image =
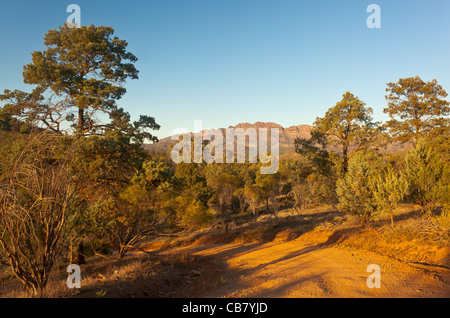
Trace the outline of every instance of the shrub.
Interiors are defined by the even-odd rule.
[[[394,225],[393,215],[398,206],[398,204],[404,197],[408,190],[408,184],[404,177],[394,170],[392,166],[388,166],[380,172],[374,179],[373,189],[374,193],[374,197],[377,207],[379,211],[390,213],[391,223],[393,227]]]
[[[179,225],[185,228],[192,229],[197,229],[205,227],[213,221],[214,217],[207,207],[198,201],[194,199],[184,196],[180,196],[174,199],[172,207],[175,208]]]
[[[417,145],[408,152],[405,158],[405,176],[409,186],[409,196],[412,202],[421,205],[423,212],[431,212],[433,208],[440,204],[448,195],[449,183],[448,185],[449,175],[449,168],[445,164],[438,154],[428,147],[422,142],[418,142]]]
[[[322,202],[330,201],[334,188],[332,184],[328,178],[322,175],[318,174],[312,173],[302,181],[300,181],[293,186],[292,193],[295,201],[294,208],[297,212],[301,212],[303,210],[308,208],[313,204],[318,204]]]
[[[70,173],[70,159],[73,154],[73,149],[69,149],[57,159],[56,154],[58,137],[42,135],[30,137],[30,141],[17,157],[12,164],[0,178],[0,251],[8,261],[15,276],[25,285],[26,289],[36,295],[44,290],[47,284],[49,275],[62,253],[65,240],[70,230],[67,219],[77,214],[76,207],[79,201],[78,191],[80,189]]]
[[[352,157],[349,162],[348,171],[343,178],[338,179],[337,184],[336,192],[338,196],[339,203],[338,207],[342,212],[346,212],[357,217],[361,223],[361,226],[364,226],[368,220],[372,218],[373,214],[377,208],[376,201],[374,195],[374,182],[373,182],[376,171],[373,167],[377,167],[377,157],[370,153],[361,153]]]

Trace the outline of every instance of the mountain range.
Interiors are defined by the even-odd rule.
[[[278,124],[271,122],[256,122],[252,124],[248,123],[240,123],[234,126],[227,127],[236,129],[241,128],[245,131],[250,128],[254,128],[258,132],[262,128],[267,129],[268,140],[270,137],[271,128],[279,128],[279,149],[280,155],[295,151],[294,142],[296,138],[310,138],[310,131],[313,127],[309,125],[298,125],[285,128]],[[159,142],[152,144],[145,144],[144,148],[151,151],[162,152],[170,150],[171,146],[177,143],[177,140],[172,140],[172,136],[159,139]],[[204,130],[202,132],[203,136],[209,132],[214,132],[214,129]],[[223,135],[226,136],[226,128],[219,128]],[[269,149],[271,143],[268,141]],[[225,139],[224,141],[224,150],[225,148]]]
[[[240,123],[234,126],[227,127],[236,129],[241,128],[245,130],[253,128],[257,131],[261,128],[266,128],[268,132],[268,140],[270,136],[270,130],[273,128],[279,128],[279,154],[281,155],[294,153],[295,149],[294,142],[296,138],[310,138],[310,132],[313,127],[309,125],[301,125],[286,127],[286,128],[276,123],[270,122],[257,122],[253,123]],[[160,139],[157,143],[151,144],[145,144],[144,147],[146,150],[160,152],[165,152],[170,150],[172,146],[178,142],[178,139],[172,141],[172,136]],[[390,143],[381,150],[385,152],[399,152],[404,151],[409,148],[410,144],[394,143]],[[214,129],[204,130],[200,133],[204,135],[210,132],[214,131]],[[226,128],[220,128],[216,129],[222,132],[224,137],[226,134]],[[225,142],[225,137],[224,140],[224,149],[226,149]],[[270,149],[270,141],[267,142]],[[246,144],[246,148],[248,148],[248,141]]]

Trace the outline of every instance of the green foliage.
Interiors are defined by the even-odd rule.
[[[15,159],[26,146],[29,140],[29,136],[20,134],[21,133],[0,130],[0,177],[1,174],[10,170],[13,165]]]
[[[158,212],[162,208],[158,197],[164,192],[169,190],[172,184],[173,172],[162,162],[157,162],[148,158],[142,165],[142,169],[138,170],[131,178],[125,178],[131,171],[123,171],[122,179],[120,183],[116,183],[112,186],[107,186],[104,192],[96,192],[97,195],[91,199],[86,211],[83,216],[84,220],[84,227],[86,227],[88,233],[94,234],[99,238],[106,238],[111,244],[119,249],[119,257],[123,257],[128,250],[141,239],[155,231],[155,226],[164,221],[164,214]]]
[[[138,72],[134,66],[137,59],[133,54],[127,51],[127,42],[113,36],[114,32],[113,27],[101,26],[82,26],[78,28],[70,28],[66,25],[50,31],[44,37],[45,50],[32,52],[32,62],[24,66],[23,78],[26,84],[36,85],[31,93],[6,90],[0,95],[0,99],[6,103],[0,113],[0,125],[5,129],[15,129],[22,132],[28,131],[32,126],[39,127],[58,133],[69,130],[70,124],[77,134],[92,135],[106,135],[114,131],[125,135],[134,142],[141,143],[145,140],[156,141],[157,139],[148,131],[160,128],[153,117],[141,115],[138,121],[131,122],[130,115],[115,104],[127,92],[123,84],[129,78],[138,79]],[[96,119],[99,113],[109,116],[110,122],[102,123]]]
[[[284,182],[286,178],[282,173],[278,172],[272,174],[262,175],[258,175],[256,179],[256,183],[259,188],[260,198],[266,201],[267,208],[269,208],[268,203],[270,202],[272,207],[272,211],[276,217],[279,210],[279,198],[278,198],[281,194],[282,187]]]
[[[296,138],[294,142],[295,150],[297,153],[302,155],[304,162],[306,159],[309,163],[302,166],[306,167],[310,170],[314,169],[316,171],[326,176],[332,176],[333,163],[334,164],[331,158],[331,154],[326,148],[327,142],[325,133],[321,132],[314,128],[311,132],[311,136],[309,139],[303,138]]]
[[[28,104],[33,100],[33,96],[27,93],[16,90],[12,92],[9,90],[5,90],[4,94],[0,94],[0,101],[5,101],[5,105],[0,109],[0,131],[11,131],[23,133],[29,133],[33,127],[33,122],[36,116],[30,116],[30,114],[25,114],[24,116],[26,106],[24,106]]]
[[[239,187],[243,185],[237,173],[234,169],[233,165],[221,164],[213,164],[206,167],[205,174],[207,185],[210,190],[212,195],[208,203],[209,206],[216,210],[219,217],[224,218],[228,218],[231,213],[232,207],[232,200],[234,193]]]
[[[399,203],[404,197],[407,193],[408,189],[408,184],[404,177],[394,170],[392,166],[389,165],[383,169],[375,176],[374,181],[374,197],[377,207],[379,211],[389,213],[391,218],[391,222],[392,226],[394,225],[393,216],[394,212],[397,208]]]
[[[424,142],[419,141],[415,147],[408,152],[405,158],[405,177],[409,185],[409,198],[415,203],[421,205],[424,212],[429,212],[438,205],[448,199],[450,175],[449,167],[436,152],[432,149],[426,146]]]
[[[309,208],[313,204],[315,205],[321,203],[327,202],[332,195],[334,188],[327,178],[321,175],[317,174],[310,174],[304,181],[297,184],[293,186],[292,192],[296,203],[295,207],[301,210]]]
[[[245,188],[238,188],[233,194],[238,200],[239,201],[239,205],[240,213],[242,214],[244,213],[247,206],[247,197],[245,194]]]
[[[294,202],[294,209],[298,212],[309,207],[313,204],[332,202],[335,196],[335,189],[334,174],[331,169],[326,172],[328,173],[323,173],[323,170],[317,169],[316,164],[310,159],[310,155],[304,155],[300,157],[282,162],[279,171],[284,177],[290,189],[287,193],[288,198]]]
[[[287,177],[287,180],[289,183],[296,184],[304,180],[311,174],[317,172],[313,163],[309,159],[305,154],[294,159],[288,159],[280,163],[279,172]]]
[[[424,82],[419,76],[400,79],[397,83],[388,83],[386,91],[390,94],[385,97],[388,101],[388,107],[383,110],[388,114],[390,118],[386,125],[392,137],[397,140],[406,141],[414,139],[416,141],[423,137],[431,135],[441,134],[443,130],[448,129],[450,111],[449,102],[444,99],[448,95],[435,79],[430,82]]]
[[[249,207],[251,210],[254,217],[257,218],[257,211],[260,195],[260,188],[256,185],[246,184],[244,188],[244,195],[246,199],[246,202],[248,202]]]
[[[443,130],[441,134],[437,134],[431,135],[431,134],[423,139],[424,143],[441,157],[448,166],[450,163],[450,125],[444,130]]]
[[[344,178],[338,179],[336,191],[339,201],[339,209],[344,212],[354,215],[359,219],[362,225],[372,218],[377,209],[377,205],[374,193],[374,179],[377,173],[376,168],[379,163],[379,157],[371,153],[360,153],[357,155],[353,156],[349,162],[348,171]]]
[[[370,143],[380,130],[379,124],[372,121],[372,108],[366,107],[364,102],[350,92],[346,92],[343,96],[342,100],[337,103],[334,107],[330,108],[322,118],[317,118],[313,125],[312,138],[312,142],[341,148],[343,159],[343,168],[344,174],[347,170],[348,162],[350,151],[355,152],[366,147]],[[326,158],[322,153],[320,156]]]
[[[36,51],[32,53],[32,62],[24,67],[23,77],[26,84],[37,84],[39,89],[43,92],[49,88],[56,95],[64,97],[68,104],[75,106],[78,110],[78,132],[90,131],[94,126],[92,122],[84,116],[89,114],[89,119],[96,110],[115,110],[115,101],[119,99],[126,93],[126,89],[121,85],[127,78],[138,79],[138,72],[132,64],[138,60],[134,55],[126,51],[127,42],[116,37],[112,38],[114,32],[113,28],[102,26],[96,27],[92,25],[88,27],[70,28],[66,25],[56,30],[50,30],[44,37],[45,51]]]
[[[210,224],[214,218],[213,214],[209,210],[205,205],[198,201],[189,197],[185,196],[179,196],[172,200],[169,206],[176,212],[178,223],[178,225],[185,229],[195,230],[196,229],[202,228]]]

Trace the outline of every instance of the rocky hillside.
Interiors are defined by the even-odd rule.
[[[236,129],[241,128],[245,130],[250,128],[254,128],[258,132],[260,128],[266,128],[268,132],[268,138],[270,138],[270,129],[275,128],[279,128],[279,146],[280,154],[283,154],[294,151],[294,140],[299,137],[304,138],[309,138],[312,126],[307,125],[303,125],[293,126],[285,128],[278,124],[274,123],[257,122],[253,124],[247,123],[240,123],[234,126],[227,127]],[[166,151],[170,150],[171,146],[177,143],[177,141],[171,139],[171,137],[161,139],[158,143],[152,144],[147,144],[143,147],[148,150],[159,151]],[[223,133],[223,136],[226,136],[226,129],[222,128],[218,129]],[[205,130],[201,132],[204,134],[209,131]],[[226,149],[225,144],[224,145],[224,149]]]

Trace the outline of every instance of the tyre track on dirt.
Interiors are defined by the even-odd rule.
[[[437,272],[422,270],[383,256],[365,251],[348,249],[337,246],[325,244],[312,245],[296,240],[288,242],[278,242],[246,244],[216,244],[192,246],[181,248],[193,256],[207,258],[212,261],[225,264],[227,269],[221,278],[225,283],[218,285],[211,282],[210,286],[192,297],[258,297],[262,298],[345,297],[450,297],[449,270]],[[371,264],[376,264],[380,266],[381,272],[381,288],[368,288],[366,282],[369,274],[366,267]]]

